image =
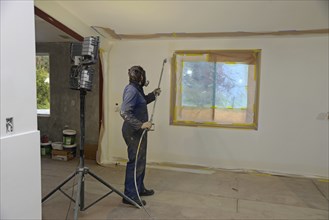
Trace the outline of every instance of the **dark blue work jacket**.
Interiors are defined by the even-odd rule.
[[[124,119],[123,130],[134,132],[140,129],[143,123],[148,121],[148,115],[147,104],[155,100],[155,96],[153,92],[145,95],[142,87],[138,84],[134,82],[130,82],[125,88],[123,94],[123,102],[121,106],[121,110],[120,115]]]

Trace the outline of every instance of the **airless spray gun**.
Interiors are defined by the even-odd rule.
[[[134,176],[134,180],[135,188],[138,198],[139,199],[141,203],[143,208],[148,215],[150,218],[151,216],[145,208],[139,194],[138,190],[136,177],[137,175],[136,173],[138,158],[139,153],[142,140],[145,134],[148,130],[149,129],[144,129],[144,130],[140,138],[140,139],[137,150],[135,161]],[[157,100],[157,96],[155,93],[155,98],[153,107],[149,122],[150,121],[153,125],[153,120],[155,109],[156,104]],[[162,78],[164,67],[164,66],[167,61],[167,59],[164,59],[163,61],[162,68],[159,81],[158,83],[158,87],[156,88],[160,88],[160,86]]]

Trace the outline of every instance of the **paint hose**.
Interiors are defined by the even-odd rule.
[[[150,218],[152,218],[152,217],[149,213],[144,206],[143,202],[139,194],[137,183],[137,169],[138,157],[140,149],[141,143],[145,135],[145,134],[148,130],[149,129],[144,129],[139,141],[139,143],[137,149],[135,161],[134,174],[134,181],[136,193],[140,202],[142,206],[142,207]],[[157,100],[157,95],[155,95],[155,98],[153,107],[150,119],[151,124],[153,122],[153,118],[155,110],[155,108]],[[156,88],[160,88],[160,86],[162,78],[164,67],[164,66],[167,61],[167,59],[164,59],[163,62],[162,68],[159,81],[158,83],[158,87]]]
[[[144,129],[139,142],[136,154],[135,162],[134,173],[134,181],[136,193],[140,202],[142,207],[150,218],[152,218],[152,217],[149,213],[144,206],[143,202],[139,194],[138,188],[137,185],[137,168],[138,156],[140,149],[141,143],[145,134],[147,131],[147,129]]]

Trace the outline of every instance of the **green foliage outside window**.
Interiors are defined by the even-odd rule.
[[[36,74],[37,94],[37,109],[50,109],[50,95],[49,74],[49,56],[47,55],[38,55],[36,58]]]
[[[182,106],[199,107],[206,107],[227,108],[247,108],[247,94],[248,72],[248,65],[244,64],[230,64],[210,62],[184,62],[184,65],[182,79],[182,87],[183,91],[182,98]]]

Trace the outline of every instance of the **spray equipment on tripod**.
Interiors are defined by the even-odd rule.
[[[73,64],[70,71],[70,88],[76,90],[83,89],[88,91],[92,90],[93,76],[96,70],[91,66],[98,62],[99,37],[89,36],[91,37],[85,37],[83,43],[71,43],[71,60]]]

